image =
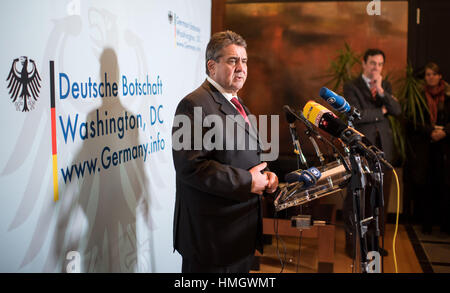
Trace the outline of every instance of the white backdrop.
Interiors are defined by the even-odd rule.
[[[110,1],[11,0],[3,2],[0,16],[2,44],[0,58],[0,121],[1,125],[0,188],[0,272],[180,272],[181,257],[173,252],[172,239],[173,210],[175,195],[175,174],[172,161],[171,130],[175,109],[180,99],[202,83],[205,77],[204,60],[205,48],[210,36],[211,0],[184,0],[170,1],[150,0]],[[54,83],[55,128],[52,132],[50,81],[53,77]],[[55,133],[57,152],[52,156],[52,137]],[[54,75],[50,70],[50,61],[54,61]],[[53,156],[57,161],[57,166],[53,166]]]

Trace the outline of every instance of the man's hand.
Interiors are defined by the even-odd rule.
[[[375,73],[372,79],[375,80],[375,85],[377,92],[379,95],[383,95],[384,93],[384,89],[382,87],[382,79],[383,81],[381,74],[379,74]]]
[[[262,195],[266,188],[269,183],[269,180],[267,174],[264,174],[260,172],[267,167],[267,164],[268,163],[264,162],[254,167],[249,170],[249,173],[250,171],[252,177],[252,181],[251,192],[260,195]]]
[[[265,191],[270,194],[275,192],[278,186],[279,180],[278,182],[278,178],[275,173],[267,171],[265,172],[263,172],[267,175],[268,181],[269,181]]]

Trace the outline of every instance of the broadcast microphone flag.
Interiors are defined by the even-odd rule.
[[[363,137],[365,136],[354,129],[349,127],[342,121],[332,112],[320,104],[313,101],[309,101],[303,109],[303,113],[306,118],[317,127],[336,137],[343,139],[345,143],[352,143],[354,139]]]
[[[323,114],[328,113],[333,113],[325,107],[318,103],[309,100],[303,109],[303,114],[307,119],[308,121],[312,122],[315,126],[319,127],[320,122],[323,116]]]

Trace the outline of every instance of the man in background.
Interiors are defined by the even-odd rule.
[[[386,160],[392,163],[394,158],[394,145],[392,132],[387,115],[392,115],[397,116],[401,114],[401,106],[392,94],[392,88],[390,83],[382,78],[382,72],[385,62],[385,56],[384,52],[378,49],[368,49],[363,56],[362,65],[363,72],[358,78],[344,85],[344,95],[352,106],[360,110],[361,119],[354,121],[355,128],[362,133],[378,148],[383,151]],[[354,232],[352,228],[354,226],[352,214],[353,206],[352,195],[348,192],[344,201],[343,210],[344,221],[346,228],[346,251],[349,256],[354,257]],[[384,169],[384,184],[383,188],[384,202],[384,215],[380,215],[380,219],[386,220],[392,176],[392,171],[388,169]],[[384,235],[384,221],[380,221],[381,234]],[[387,255],[386,251],[380,250],[381,255]],[[366,202],[370,201],[366,198]]]

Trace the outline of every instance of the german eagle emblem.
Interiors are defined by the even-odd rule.
[[[25,56],[22,56],[13,60],[12,66],[7,79],[9,92],[11,96],[12,101],[16,106],[17,111],[27,112],[34,109],[35,102],[36,102],[40,92],[40,83],[41,79],[38,72],[34,61]],[[21,65],[20,69],[17,68]]]

